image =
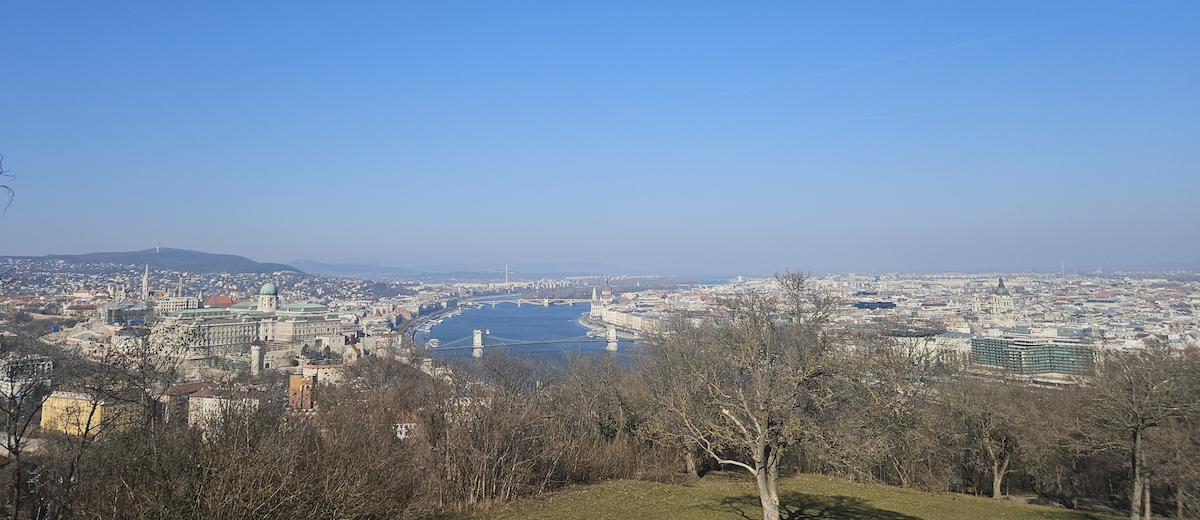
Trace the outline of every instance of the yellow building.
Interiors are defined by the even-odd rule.
[[[124,430],[136,424],[138,417],[138,407],[133,403],[117,402],[82,391],[54,391],[46,398],[42,406],[41,428],[45,431],[56,431],[72,435],[93,434],[112,428]]]

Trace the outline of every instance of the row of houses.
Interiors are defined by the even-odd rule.
[[[253,411],[266,404],[284,399],[286,394],[279,392],[269,392],[245,386],[223,387],[214,382],[198,382],[170,387],[157,401],[148,406],[139,395],[111,394],[93,389],[67,388],[51,392],[42,403],[41,429],[71,435],[94,435],[106,430],[123,431],[152,419],[170,423],[185,422],[191,426],[207,429],[227,413]]]

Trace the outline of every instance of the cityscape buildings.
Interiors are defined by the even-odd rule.
[[[332,366],[368,355],[392,354],[409,361],[413,356],[412,334],[483,300],[495,306],[499,295],[522,295],[532,304],[550,305],[582,302],[580,324],[598,330],[613,327],[625,338],[638,338],[660,331],[669,319],[680,317],[699,323],[720,315],[722,299],[753,291],[769,295],[780,291],[772,277],[700,281],[648,276],[579,276],[557,279],[493,281],[375,281],[294,273],[194,275],[117,265],[80,267],[53,261],[25,265],[23,285],[0,297],[4,310],[78,319],[77,325],[52,332],[46,339],[98,359],[122,343],[127,350],[142,328],[154,342],[173,345],[181,357],[214,370],[278,370],[303,375],[305,366],[318,362]],[[1072,375],[1089,369],[1099,351],[1141,349],[1151,340],[1180,352],[1200,346],[1196,310],[1200,302],[1200,281],[1191,273],[1035,274],[845,274],[812,277],[813,286],[842,302],[835,322],[847,332],[881,330],[913,342],[933,358],[970,364],[982,371],[1049,384],[1068,384]],[[141,291],[126,291],[121,288],[138,285]]]

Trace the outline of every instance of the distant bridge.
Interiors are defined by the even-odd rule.
[[[544,340],[518,340],[502,338],[488,335],[488,339],[494,341],[484,344],[484,337],[483,330],[475,329],[472,336],[450,341],[430,349],[435,351],[472,349],[472,356],[477,358],[482,357],[484,348],[500,348],[512,346],[567,343],[606,343],[606,351],[617,351],[618,340],[616,327],[609,325],[605,338],[595,338],[588,336],[582,336],[562,339]],[[468,339],[471,343],[467,344]]]
[[[493,308],[498,304],[510,303],[515,304],[519,307],[523,304],[539,305],[547,307],[553,305],[567,305],[572,306],[577,303],[589,303],[593,300],[586,299],[552,298],[534,299],[521,298],[519,299],[504,299],[482,300],[472,300],[468,303],[484,305],[482,304],[490,304]]]

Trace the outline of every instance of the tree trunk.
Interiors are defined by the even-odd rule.
[[[1175,517],[1178,518],[1183,518],[1183,509],[1184,495],[1183,491],[1181,487],[1175,487],[1176,512]]]
[[[22,477],[19,459],[12,462],[13,467],[12,482],[13,489],[12,504],[13,510],[11,519],[16,520],[19,518],[21,506],[21,499]]]
[[[689,474],[694,478],[699,478],[695,457],[691,450],[687,450],[685,453],[685,458],[686,468]]]
[[[998,499],[1002,497],[1002,485],[1003,479],[1006,473],[1009,462],[1007,459],[1001,465],[1000,461],[993,459],[993,466],[992,498]]]
[[[777,487],[779,457],[777,452],[771,445],[759,446],[755,457],[756,473],[756,479],[760,495],[760,500],[763,510],[763,520],[780,520],[779,501]]]
[[[1130,498],[1130,520],[1139,520],[1139,507],[1142,497],[1142,489],[1143,483],[1141,475],[1140,461],[1141,439],[1141,432],[1140,428],[1135,428],[1132,434],[1131,467],[1132,473],[1132,488]]]
[[[1143,495],[1144,499],[1143,504],[1143,520],[1150,520],[1152,515],[1151,496],[1151,486],[1148,478],[1146,478],[1143,487]]]

